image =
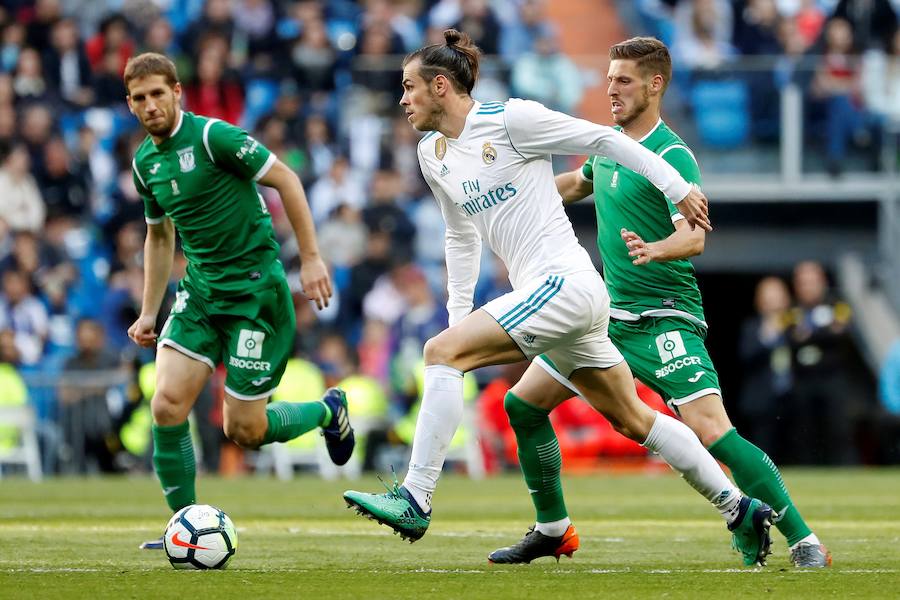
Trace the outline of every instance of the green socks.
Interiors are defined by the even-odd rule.
[[[193,446],[188,421],[179,425],[169,426],[152,425],[152,435],[154,447],[152,458],[154,469],[161,484],[166,501],[173,512],[196,502],[195,485],[195,474],[196,470]]]
[[[759,448],[739,435],[733,427],[707,449],[717,459],[729,467],[738,486],[744,492],[769,504],[779,515],[775,525],[786,538],[789,545],[794,545],[812,532],[791,500],[779,471],[768,455]]]
[[[561,485],[560,474],[562,461],[558,441],[549,419],[549,412],[528,404],[510,392],[505,395],[504,406],[516,436],[520,466],[537,513],[537,523],[548,523],[560,520],[568,517]]]
[[[277,402],[269,404],[266,408],[268,427],[262,443],[266,444],[274,442],[287,442],[317,427],[326,425],[331,419],[331,412],[323,402],[310,402],[300,403]]]

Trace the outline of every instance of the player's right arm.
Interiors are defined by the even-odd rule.
[[[167,217],[162,209],[152,196],[152,192],[146,186],[134,162],[133,167],[133,177],[135,185],[144,203],[147,226],[147,234],[144,247],[144,285],[140,317],[128,328],[128,335],[137,344],[143,347],[150,347],[156,344],[157,336],[155,329],[158,313],[166,291],[172,267],[175,245],[175,231],[173,222]]]
[[[700,190],[685,181],[674,168],[658,156],[624,134],[610,127],[600,125],[551,110],[536,102],[519,100],[510,100],[507,105],[504,115],[510,141],[518,153],[527,158],[538,158],[551,154],[584,154],[606,156],[645,177],[671,200],[692,226],[699,226],[708,231],[712,229],[709,221],[707,200]]]
[[[592,159],[588,159],[580,169],[560,174],[555,177],[555,182],[559,193],[562,198],[564,206],[578,201],[588,196],[593,193]]]
[[[447,310],[451,327],[465,318],[473,309],[475,287],[480,270],[481,248],[481,238],[473,223],[461,214],[453,202],[432,179],[419,147],[419,163],[425,180],[434,195],[445,221],[445,256],[448,279],[447,287],[448,295]]]

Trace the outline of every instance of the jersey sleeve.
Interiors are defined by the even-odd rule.
[[[203,132],[203,142],[207,152],[214,163],[242,179],[257,181],[266,174],[275,162],[276,157],[273,153],[245,131],[224,121],[210,120],[205,124]]]
[[[474,292],[480,269],[481,247],[481,238],[473,223],[461,214],[453,202],[432,179],[428,167],[423,158],[421,145],[418,150],[420,167],[424,178],[436,199],[446,225],[445,238],[445,257],[448,276],[447,290],[448,294],[447,306],[450,326],[460,321],[472,311]]]
[[[701,175],[698,163],[692,152],[685,146],[681,144],[676,144],[664,149],[659,155],[677,170],[684,180],[691,184],[702,185]],[[667,197],[667,203],[672,221],[675,222],[684,218],[672,202]]]
[[[585,181],[593,183],[593,157],[589,157],[586,161],[582,166],[579,172],[581,176]]]
[[[136,161],[137,160],[133,160],[132,165],[133,182],[144,205],[145,221],[149,224],[157,224],[163,221],[166,215],[164,211],[153,196],[139,172]]]
[[[687,196],[691,189],[690,184],[683,179],[673,167],[637,142],[615,129],[551,110],[536,102],[516,99],[509,101],[504,112],[505,123],[510,141],[518,153],[526,159],[544,157],[550,154],[572,155],[582,154],[606,156],[645,177],[668,197],[677,203]]]

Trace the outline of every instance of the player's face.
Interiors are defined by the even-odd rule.
[[[419,73],[419,67],[420,61],[415,60],[406,65],[403,72],[402,86],[404,91],[399,104],[405,109],[408,120],[417,131],[433,131],[437,129],[443,111],[431,85],[423,79]]]
[[[130,110],[139,120],[141,124],[150,135],[157,137],[166,137],[174,128],[181,97],[181,85],[176,82],[174,86],[169,86],[164,76],[160,75],[152,75],[131,80],[129,84],[129,94],[127,99]]]
[[[613,119],[618,126],[626,127],[642,114],[650,105],[649,85],[642,76],[635,61],[618,59],[611,61],[608,73],[608,88],[607,93],[611,101],[611,110]]]

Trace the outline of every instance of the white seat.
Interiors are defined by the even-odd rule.
[[[30,479],[38,483],[42,478],[42,471],[39,448],[37,439],[35,414],[31,406],[0,406],[0,425],[18,428],[20,445],[11,449],[0,448],[0,476],[2,476],[2,465],[6,464],[15,465],[23,465]]]

